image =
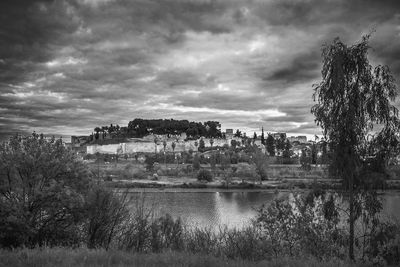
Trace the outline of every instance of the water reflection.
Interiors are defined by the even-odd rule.
[[[168,213],[176,218],[181,217],[184,222],[190,226],[204,227],[216,229],[223,224],[229,227],[242,227],[249,223],[255,217],[257,208],[264,204],[268,203],[277,196],[279,197],[288,193],[282,192],[277,194],[267,191],[261,192],[167,192],[156,192],[134,193],[131,194],[143,194],[145,201],[145,205],[149,207],[154,206],[155,216],[160,216]],[[384,213],[400,220],[400,192],[390,192],[384,194],[384,202],[383,200]]]

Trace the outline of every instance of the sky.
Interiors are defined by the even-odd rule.
[[[311,113],[313,85],[321,80],[321,46],[332,42],[335,37],[350,45],[360,40],[363,35],[373,31],[369,56],[371,64],[387,64],[396,79],[400,82],[400,0],[180,0],[0,0],[0,140],[16,133],[28,134],[33,132],[64,136],[90,134],[96,126],[115,124],[125,126],[134,118],[157,119],[185,119],[191,121],[219,120],[223,131],[227,128],[240,129],[250,134],[255,131],[259,133],[262,126],[266,132],[286,132],[290,135],[312,135],[321,133]]]

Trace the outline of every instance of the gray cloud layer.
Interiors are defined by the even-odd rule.
[[[321,131],[315,126],[310,112],[312,85],[320,79],[320,47],[337,36],[349,44],[359,40],[362,35],[375,29],[371,44],[374,49],[371,53],[371,62],[389,65],[396,78],[400,79],[400,1],[380,0],[355,1],[335,0],[255,0],[251,1],[227,0],[218,1],[206,0],[79,0],[15,1],[8,0],[0,2],[0,112],[0,138],[18,132],[43,132],[55,134],[88,134],[95,126],[113,123],[125,124],[136,117],[189,119],[197,121],[219,120],[225,128],[241,128],[250,132],[264,127],[267,131],[285,131],[295,134],[317,134]]]

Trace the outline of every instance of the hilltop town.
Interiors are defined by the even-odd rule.
[[[247,136],[238,129],[235,131],[232,129],[226,129],[225,132],[221,132],[221,126],[220,122],[210,121],[204,123],[172,120],[149,120],[135,119],[129,123],[128,127],[121,127],[117,125],[104,126],[95,128],[93,133],[87,136],[71,136],[70,148],[82,155],[99,153],[107,154],[133,155],[139,153],[169,153],[173,152],[179,155],[183,152],[195,151],[204,152],[209,149],[214,150],[225,147],[244,147],[249,144],[256,146],[269,156],[284,156],[284,146],[290,146],[287,157],[300,157],[302,151],[307,151],[311,154],[312,146],[318,141],[324,141],[317,139],[313,141],[307,140],[307,136],[287,136],[285,132],[264,133],[264,127],[258,135],[255,131],[253,136]]]

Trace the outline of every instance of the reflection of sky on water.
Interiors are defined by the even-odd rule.
[[[185,192],[148,192],[144,193],[145,205],[149,207],[154,207],[155,216],[158,217],[168,213],[175,218],[180,217],[184,222],[190,226],[204,227],[216,229],[220,226],[225,225],[229,227],[242,227],[249,224],[251,220],[256,214],[254,208],[258,208],[263,204],[268,203],[276,196],[280,196],[288,193],[280,193],[277,195],[272,192],[265,191],[263,192]],[[384,200],[383,204],[385,213],[400,219],[400,192],[390,192],[384,194]],[[133,197],[132,202],[137,201],[138,197]],[[143,195],[140,193],[132,193],[132,195]],[[131,207],[134,208],[133,202]]]

